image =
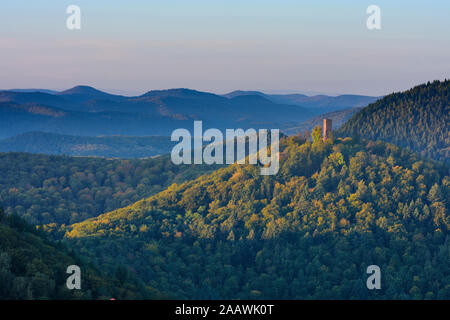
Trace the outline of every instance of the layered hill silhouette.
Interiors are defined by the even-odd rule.
[[[379,100],[358,112],[346,123],[340,128],[339,133],[345,135],[358,136],[373,140],[384,140],[408,148],[432,159],[449,162],[450,156],[450,80],[437,81],[417,86],[405,92],[394,93]]]
[[[240,96],[257,95],[277,103],[298,105],[313,109],[321,113],[325,113],[338,110],[350,108],[364,107],[382,97],[374,97],[358,95],[343,95],[333,96],[321,95],[309,96],[302,94],[267,94],[257,91],[245,91],[237,90],[224,95],[225,97],[232,98]]]
[[[372,101],[376,99],[372,97],[351,98],[341,103],[342,97],[311,97],[310,101],[316,99],[322,101],[317,108],[310,104],[303,106],[291,99],[275,99],[271,96],[262,94],[243,94],[226,96],[186,89],[152,90],[140,96],[130,97],[110,94],[88,86],[77,86],[61,92],[39,89],[0,91],[0,138],[7,138],[29,131],[41,131],[61,134],[90,136],[107,135],[147,136],[152,135],[170,135],[173,130],[180,127],[191,129],[193,120],[203,120],[205,126],[219,128],[280,128],[283,123],[295,121],[300,122],[322,113],[326,109],[358,106],[366,101]]]
[[[75,111],[39,104],[19,104],[8,102],[0,103],[0,138],[8,138],[25,132],[36,131],[48,132],[62,134],[84,136],[115,135],[139,136],[158,135],[169,135],[172,128],[184,127],[188,128],[192,125],[192,121],[182,120],[177,120],[173,118],[160,115],[152,115],[127,112],[128,113],[106,111],[92,112]]]

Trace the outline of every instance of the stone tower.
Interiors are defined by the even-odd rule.
[[[324,119],[323,122],[323,139],[324,141],[328,139],[332,135],[330,135],[332,131],[332,120],[330,119]]]

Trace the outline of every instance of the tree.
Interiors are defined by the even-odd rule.
[[[435,183],[430,190],[429,194],[428,195],[428,200],[432,203],[443,202],[443,196],[439,186],[437,183]]]
[[[322,128],[320,126],[316,126],[312,131],[311,136],[312,136],[313,144],[315,144],[322,140]]]

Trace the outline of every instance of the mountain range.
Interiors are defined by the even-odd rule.
[[[377,99],[376,97],[352,96],[340,96],[336,97],[320,96],[309,97],[301,95],[266,95],[261,93],[235,92],[224,96],[187,89],[152,90],[140,96],[130,97],[110,94],[88,86],[77,86],[64,91],[56,92],[45,90],[33,91],[29,89],[0,91],[0,138],[7,138],[30,131],[39,131],[71,135],[97,136],[102,135],[117,135],[138,136],[161,135],[169,136],[174,129],[179,128],[192,129],[193,120],[202,120],[205,127],[226,128],[278,128],[287,122],[301,122],[327,111],[360,106]]]
[[[309,108],[313,108],[319,112],[324,113],[342,109],[360,107],[364,107],[378,99],[383,97],[375,97],[359,95],[340,95],[336,96],[320,95],[309,96],[302,94],[267,94],[257,91],[245,91],[237,90],[224,95],[223,96],[230,98],[249,95],[257,95],[263,97],[276,103],[297,105]]]

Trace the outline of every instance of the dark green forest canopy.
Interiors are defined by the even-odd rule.
[[[450,182],[446,166],[424,160],[411,152],[386,143],[340,139],[335,142],[318,140],[311,144],[296,136],[281,140],[281,168],[276,176],[260,176],[258,167],[233,165],[179,185],[173,185],[166,190],[130,206],[69,226],[66,230],[67,241],[109,270],[119,261],[127,266],[146,283],[163,292],[182,298],[267,298],[450,298],[450,279],[449,202]],[[372,264],[380,265],[383,271],[383,291],[369,292],[365,287],[365,268]]]
[[[7,214],[16,213],[32,224],[52,224],[57,225],[75,223],[111,210],[129,205],[145,197],[159,192],[172,183],[194,178],[205,172],[214,170],[215,166],[198,166],[174,165],[168,155],[152,159],[112,160],[97,158],[57,156],[10,152],[12,153],[0,153],[0,195]]]
[[[450,159],[450,80],[444,80],[420,85],[406,91],[389,95],[371,104],[356,114],[337,131],[340,136],[357,136],[367,139],[374,140],[378,139],[411,149],[429,158],[449,163]]]
[[[50,241],[45,235],[26,223],[23,219],[15,215],[5,215],[0,204],[0,300],[6,299],[109,299],[113,297],[117,299],[135,299],[164,297],[155,290],[144,286],[130,277],[126,283],[115,275],[110,276],[100,271],[82,259],[63,244]],[[69,290],[66,286],[66,280],[69,275],[65,272],[70,265],[80,266],[81,274],[81,290]]]

